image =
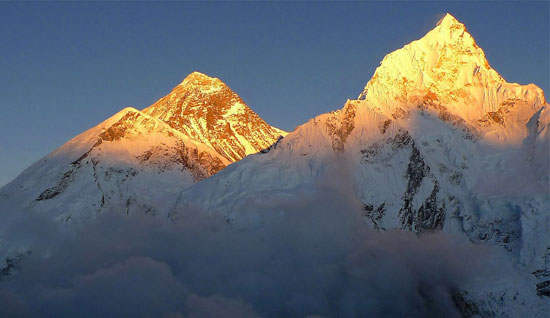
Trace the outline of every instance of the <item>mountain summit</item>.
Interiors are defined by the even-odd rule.
[[[252,154],[267,148],[278,140],[279,136],[285,136],[286,132],[269,125],[247,106],[242,99],[223,82],[217,78],[213,78],[198,72],[193,72],[188,76],[166,96],[142,111],[165,122],[173,128],[191,138],[211,147],[228,160],[233,162],[241,159],[247,155]]]
[[[457,29],[461,29],[465,30],[466,29],[464,25],[465,24],[460,23],[456,18],[449,13],[446,13],[443,18],[439,20],[436,26],[441,26],[442,29],[450,29],[448,30]]]
[[[202,86],[204,86],[225,85],[220,79],[211,77],[203,73],[196,71],[195,71],[191,73],[178,85],[190,85],[192,84]]]
[[[527,101],[532,112],[546,103],[542,90],[534,85],[521,85],[507,82],[489,65],[484,52],[477,44],[464,25],[448,13],[438,22],[437,26],[423,37],[406,45],[402,48],[386,55],[358,98],[365,100],[370,107],[389,115],[411,106],[415,107],[423,103],[428,103],[444,105],[446,110],[475,125],[477,121],[490,112],[498,112],[503,106],[508,110],[512,108],[521,108],[526,105],[514,105],[519,100]]]

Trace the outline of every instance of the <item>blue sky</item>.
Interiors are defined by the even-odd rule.
[[[289,131],[314,116],[341,107],[348,98],[356,98],[385,55],[422,36],[448,11],[463,22],[485,52],[490,63],[507,81],[536,84],[549,94],[549,2],[491,2],[349,2],[341,3],[283,2],[277,3],[227,2],[154,2],[72,2],[32,3],[0,2],[0,105],[2,124],[0,128],[0,185],[7,183],[29,165],[76,135],[109,117],[127,105],[142,109],[166,94],[189,73],[196,70],[222,79],[270,124]]]

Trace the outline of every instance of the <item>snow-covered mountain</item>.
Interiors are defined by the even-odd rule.
[[[213,148],[221,155],[231,162],[238,161],[247,155],[255,153],[267,148],[275,142],[281,136],[285,136],[286,132],[269,125],[247,106],[239,96],[230,89],[227,85],[217,78],[213,78],[198,72],[193,72],[180,84],[174,88],[172,92],[144,110],[143,112],[164,122],[187,136]]]
[[[109,210],[164,215],[182,222],[188,211],[201,211],[222,216],[237,229],[272,220],[261,215],[272,201],[280,202],[313,192],[327,182],[351,189],[367,226],[378,231],[401,229],[420,234],[437,231],[453,234],[472,242],[493,245],[503,252],[513,272],[490,285],[475,284],[460,291],[453,300],[464,317],[545,317],[548,311],[547,301],[550,296],[550,155],[550,110],[542,90],[533,84],[523,85],[507,82],[489,65],[482,50],[460,22],[448,14],[424,37],[386,56],[356,100],[348,100],[342,109],[315,117],[288,134],[268,125],[220,80],[194,71],[168,95],[142,111],[127,108],[95,127],[81,134],[30,167],[0,191],[0,211],[39,212],[65,224],[92,219],[100,212]],[[9,274],[14,259],[9,246],[1,250],[12,260],[0,269]],[[243,281],[257,282],[256,271],[251,271]],[[283,206],[276,209],[281,214],[288,213]],[[211,263],[210,256],[198,268]]]
[[[4,210],[33,210],[50,215],[56,219],[79,221],[94,218],[98,212],[112,209],[125,212],[165,213],[171,208],[180,191],[194,183],[216,173],[232,162],[270,146],[287,133],[268,125],[257,115],[233,92],[223,82],[194,71],[168,95],[143,111],[126,108],[105,121],[77,136],[28,168],[13,181],[0,189],[0,207]]]
[[[542,90],[533,84],[523,85],[506,82],[488,63],[483,52],[463,25],[448,13],[435,27],[423,37],[386,56],[357,100],[348,100],[342,109],[316,117],[298,128],[264,153],[252,155],[183,191],[171,213],[173,220],[189,206],[201,206],[212,213],[223,213],[229,222],[237,225],[261,222],[261,213],[249,210],[251,206],[258,212],[266,198],[286,198],[306,193],[323,181],[340,179],[351,185],[363,206],[365,221],[377,230],[397,228],[418,232],[442,231],[462,236],[474,242],[485,242],[502,248],[517,271],[519,277],[506,277],[496,286],[475,286],[463,298],[469,315],[517,317],[526,313],[533,317],[546,315],[550,281],[550,220],[549,167],[550,111]]]
[[[195,141],[172,129],[168,125],[133,108],[126,108],[95,127],[79,135],[34,164],[14,180],[0,190],[0,201],[3,208],[18,209],[24,210],[28,208],[49,214],[57,219],[66,220],[76,217],[77,221],[93,218],[100,211],[109,208],[118,208],[129,213],[136,208],[147,212],[154,213],[166,208],[166,200],[177,195],[182,188],[213,174],[224,168],[229,162],[211,148]]]
[[[448,14],[429,32],[421,39],[411,43],[385,57],[359,96],[359,100],[364,100],[372,109],[389,117],[399,114],[402,110],[422,104],[436,107],[441,116],[456,116],[448,120],[461,120],[481,131],[484,138],[494,143],[508,144],[521,142],[526,136],[524,121],[528,119],[546,103],[542,90],[533,84],[527,85],[506,82],[489,64],[482,49],[478,46],[463,24]]]

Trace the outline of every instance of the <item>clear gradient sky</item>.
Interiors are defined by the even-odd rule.
[[[549,93],[549,2],[492,2],[404,2],[288,3],[217,2],[205,3],[98,2],[76,3],[71,2],[33,3],[0,2],[0,186],[10,181],[25,168],[74,136],[95,125],[127,106],[142,109],[166,94],[189,73],[195,70],[220,78],[242,97],[246,103],[270,124],[289,130],[319,114],[340,108],[348,98],[356,98],[384,56],[427,33],[445,13],[449,12],[465,25],[485,52],[491,65],[509,82],[534,83]]]

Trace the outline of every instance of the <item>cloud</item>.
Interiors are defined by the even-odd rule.
[[[399,230],[380,232],[369,230],[363,220],[361,206],[347,186],[345,175],[330,170],[326,176],[333,182],[320,182],[314,191],[305,191],[293,199],[266,198],[252,202],[242,214],[245,221],[228,224],[222,215],[191,209],[181,211],[179,221],[175,223],[159,217],[142,215],[127,216],[116,211],[102,214],[93,222],[76,230],[73,224],[55,224],[42,216],[13,218],[9,228],[3,227],[1,254],[6,255],[13,251],[13,246],[25,246],[32,249],[17,272],[0,280],[0,316],[113,317],[354,317],[363,316],[404,317],[460,317],[451,297],[451,291],[489,273],[486,264],[488,249],[441,233],[419,236]],[[39,233],[36,237],[26,229]]]
[[[228,299],[221,296],[202,297],[195,295],[190,295],[187,300],[187,306],[189,313],[188,318],[207,318],[230,317],[235,317],[250,318],[259,317],[254,311],[251,306],[245,303],[241,300]]]

